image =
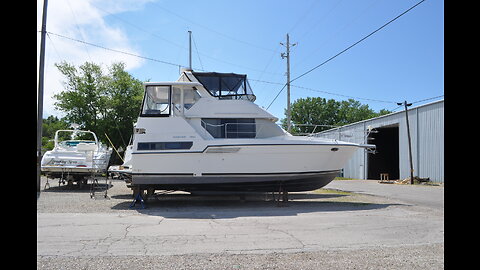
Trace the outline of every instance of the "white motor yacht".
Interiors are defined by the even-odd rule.
[[[250,192],[305,191],[317,189],[326,185],[336,177],[348,160],[360,148],[374,148],[374,145],[353,143],[308,136],[293,136],[276,124],[277,118],[254,103],[255,97],[245,75],[231,73],[197,72],[190,70],[184,70],[177,82],[144,82],[145,91],[141,111],[134,129],[134,136],[130,151],[131,157],[128,161],[128,171],[131,175],[131,188],[139,190],[162,190]]]
[[[107,147],[100,142],[94,132],[75,129],[71,130],[57,130],[54,139],[54,147],[51,151],[47,151],[43,156],[41,162],[41,171],[51,178],[60,178],[75,182],[82,180],[94,174],[105,173],[113,150]]]

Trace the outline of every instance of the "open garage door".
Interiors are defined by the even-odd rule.
[[[367,179],[380,179],[380,174],[384,173],[388,173],[390,180],[399,179],[399,129],[398,125],[379,128],[376,128],[377,133],[371,133],[369,136],[369,142],[376,145],[376,154],[368,154],[368,172]]]

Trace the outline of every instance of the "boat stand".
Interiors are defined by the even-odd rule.
[[[285,190],[281,184],[279,187],[278,194],[276,197],[275,193],[277,192],[273,191],[272,192],[273,199],[276,203],[276,206],[279,207],[284,206],[288,206],[286,205],[288,202],[288,192],[286,189]]]
[[[135,190],[134,188],[134,194],[137,194],[134,197],[134,198],[129,207],[129,208],[133,208],[139,200],[140,204],[141,202],[142,209],[144,209],[146,208],[145,203],[145,201],[142,195],[144,192],[145,191],[136,188]]]
[[[70,174],[70,170],[66,169],[67,168],[62,168],[61,178],[60,176],[58,183],[59,188],[61,184],[65,184],[65,180],[69,178]],[[64,173],[67,172],[67,176],[65,178]]]
[[[50,175],[46,175],[46,182],[44,186],[44,190],[51,188],[50,187],[49,181]],[[53,176],[52,179],[54,179]]]

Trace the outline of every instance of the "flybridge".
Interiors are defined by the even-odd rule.
[[[249,84],[247,79],[247,75],[231,73],[203,72],[192,72],[196,79],[208,90],[211,95],[220,99],[239,99],[248,100],[253,102],[256,98]]]

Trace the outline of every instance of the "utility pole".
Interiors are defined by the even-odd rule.
[[[410,172],[410,178],[411,176],[410,183],[410,184],[414,184],[414,178],[413,173],[414,173],[412,157],[411,142],[410,130],[408,116],[408,111],[407,107],[412,105],[412,103],[407,103],[407,101],[404,101],[404,103],[397,103],[397,105],[404,105],[405,109],[405,113],[407,130],[408,141],[409,151]]]
[[[290,44],[289,38],[289,34],[287,32],[286,39],[286,45],[282,43],[279,44],[286,46],[286,53],[281,53],[282,60],[284,58],[288,59],[287,60],[287,88],[287,130],[290,134],[291,130],[291,113],[290,92],[290,46],[294,47],[298,43]]]
[[[42,132],[43,110],[43,103],[44,81],[44,70],[45,48],[46,22],[47,16],[47,0],[44,0],[42,20],[41,39],[40,49],[39,70],[38,92],[37,95],[37,192],[40,192],[41,180],[41,166],[40,166],[42,154],[41,152],[42,146]]]
[[[189,30],[188,33],[189,31],[189,69],[192,70],[193,70],[192,67],[192,47],[191,45],[192,41],[191,36],[192,38],[192,31]]]

